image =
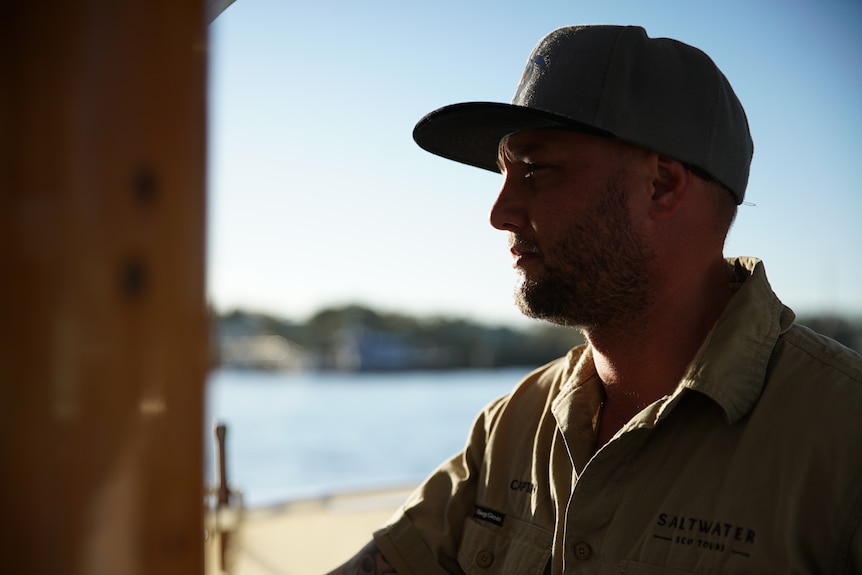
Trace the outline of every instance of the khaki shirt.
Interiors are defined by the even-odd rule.
[[[862,357],[794,323],[794,314],[774,296],[758,259],[728,260],[737,291],[672,394],[645,408],[595,454],[593,449],[603,392],[587,345],[530,374],[508,395],[490,404],[476,419],[465,449],[434,472],[374,538],[381,551],[401,574],[676,573],[862,573]]]

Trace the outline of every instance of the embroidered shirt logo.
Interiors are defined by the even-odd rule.
[[[689,546],[704,550],[718,552],[725,552],[750,558],[752,546],[756,543],[756,530],[742,525],[698,517],[660,513],[655,522],[655,529],[653,533],[653,538],[673,544]]]
[[[510,483],[510,490],[519,492],[524,493],[536,493],[538,490],[538,485],[529,481],[516,479],[513,479]]]

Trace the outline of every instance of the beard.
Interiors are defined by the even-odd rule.
[[[541,276],[529,278],[524,270],[515,291],[516,304],[526,316],[588,331],[592,329],[623,329],[638,318],[648,307],[653,284],[655,255],[644,240],[634,231],[627,207],[627,194],[620,184],[621,178],[618,174],[609,180],[604,193],[593,208],[576,216],[576,220],[564,232],[559,240],[546,246],[539,246],[536,242],[513,234],[512,241],[538,252],[544,265]]]

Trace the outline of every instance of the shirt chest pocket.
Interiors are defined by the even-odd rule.
[[[553,535],[549,531],[508,515],[500,525],[496,525],[472,518],[466,520],[463,536],[458,554],[458,562],[467,575],[534,575],[543,575],[550,559]]]

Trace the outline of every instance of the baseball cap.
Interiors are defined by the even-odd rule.
[[[705,53],[680,41],[664,38],[650,38],[641,26],[592,25],[562,27],[545,36],[533,50],[511,103],[469,102],[450,105],[429,113],[415,125],[413,139],[425,150],[448,159],[498,172],[497,157],[499,142],[508,135],[521,131],[544,128],[564,128],[617,138],[640,147],[666,155],[687,164],[725,185],[742,204],[754,149],[744,109],[724,75]]]

